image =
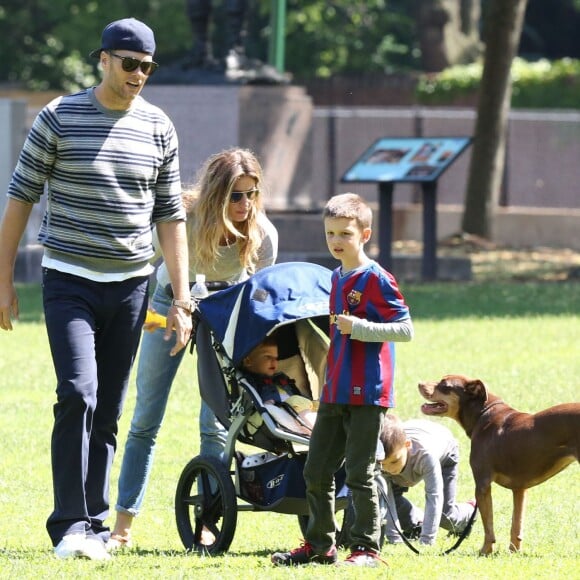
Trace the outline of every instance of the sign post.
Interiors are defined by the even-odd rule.
[[[423,220],[423,251],[421,273],[422,281],[435,280],[437,276],[437,222],[436,218],[437,196],[437,180],[444,172],[472,142],[471,137],[433,137],[425,138],[403,137],[399,138],[382,138],[376,141],[346,172],[340,180],[344,183],[356,182],[365,183],[378,183],[379,191],[379,263],[389,271],[392,266],[393,196],[395,183],[420,183],[422,188]]]

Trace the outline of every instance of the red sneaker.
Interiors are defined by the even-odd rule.
[[[345,565],[350,565],[364,567],[378,567],[381,563],[387,565],[386,561],[382,560],[377,552],[375,552],[363,546],[352,546],[351,553],[344,562]]]
[[[270,557],[273,564],[280,566],[291,566],[308,564],[312,563],[325,564],[335,564],[337,561],[337,549],[333,545],[330,550],[324,554],[318,554],[313,551],[312,547],[308,542],[304,542],[300,547],[288,552],[279,552],[275,553]]]

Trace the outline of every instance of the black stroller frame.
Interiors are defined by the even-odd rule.
[[[198,455],[189,461],[181,473],[175,495],[176,522],[181,541],[187,550],[213,555],[226,552],[233,541],[239,512],[257,512],[270,511],[295,515],[304,534],[308,521],[308,509],[302,472],[308,449],[309,437],[285,427],[274,419],[254,386],[239,367],[240,356],[223,345],[228,340],[208,322],[211,312],[202,305],[196,335],[201,394],[227,432],[223,457]],[[255,295],[264,288],[271,293],[280,290],[269,286],[272,273],[277,287],[280,275],[285,281],[296,282],[296,273],[304,270],[324,278],[323,291],[326,307],[310,316],[283,313],[267,334],[277,333],[280,352],[280,369],[296,379],[284,366],[285,361],[303,372],[297,383],[305,378],[312,398],[317,398],[318,392],[313,392],[313,382],[320,388],[327,351],[320,355],[321,344],[328,345],[328,300],[326,294],[330,286],[330,270],[304,262],[276,265],[261,271],[253,277],[258,279],[251,291]],[[335,511],[345,510],[344,523],[337,531],[337,545],[348,544],[348,532],[353,516],[344,470],[340,470],[335,477]],[[379,492],[383,531],[386,518],[387,484],[377,469],[376,481]],[[236,448],[237,443],[247,444],[262,451],[247,455]],[[247,353],[263,339],[263,334],[239,351]],[[243,325],[251,325],[242,312]],[[233,287],[223,292],[237,292]],[[381,545],[385,537],[381,532]]]

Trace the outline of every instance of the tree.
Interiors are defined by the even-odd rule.
[[[438,72],[453,65],[470,63],[480,56],[480,43],[478,26],[480,19],[480,0],[416,0],[414,10],[416,21],[417,35],[420,48],[422,69],[426,72]]]
[[[19,83],[31,89],[63,89],[69,92],[91,84],[97,81],[96,61],[87,56],[99,43],[103,27],[111,21],[131,15],[152,24],[159,48],[159,62],[164,62],[184,53],[191,42],[191,34],[185,13],[184,0],[96,0],[88,2],[73,0],[4,0],[0,5],[0,54],[7,56],[0,61],[0,81]]]
[[[396,70],[410,70],[419,68],[419,54],[412,15],[412,4],[405,0],[288,0],[287,7],[286,53],[287,69],[299,78],[326,77],[343,73],[386,72]]]
[[[497,203],[505,164],[505,148],[507,133],[507,121],[511,96],[511,85],[510,70],[513,59],[516,54],[523,24],[527,0],[490,0],[488,13],[486,17],[484,66],[480,88],[473,148],[468,177],[464,212],[462,222],[463,232],[489,238],[491,207]]]

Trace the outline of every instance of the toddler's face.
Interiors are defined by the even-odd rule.
[[[384,459],[380,463],[381,470],[391,475],[397,475],[401,473],[407,463],[409,447],[410,447],[411,442],[406,440],[406,444],[397,449],[393,450],[391,454]]]
[[[276,373],[278,362],[278,351],[277,347],[272,345],[259,347],[250,353],[245,360],[245,367],[253,373],[271,376]]]

